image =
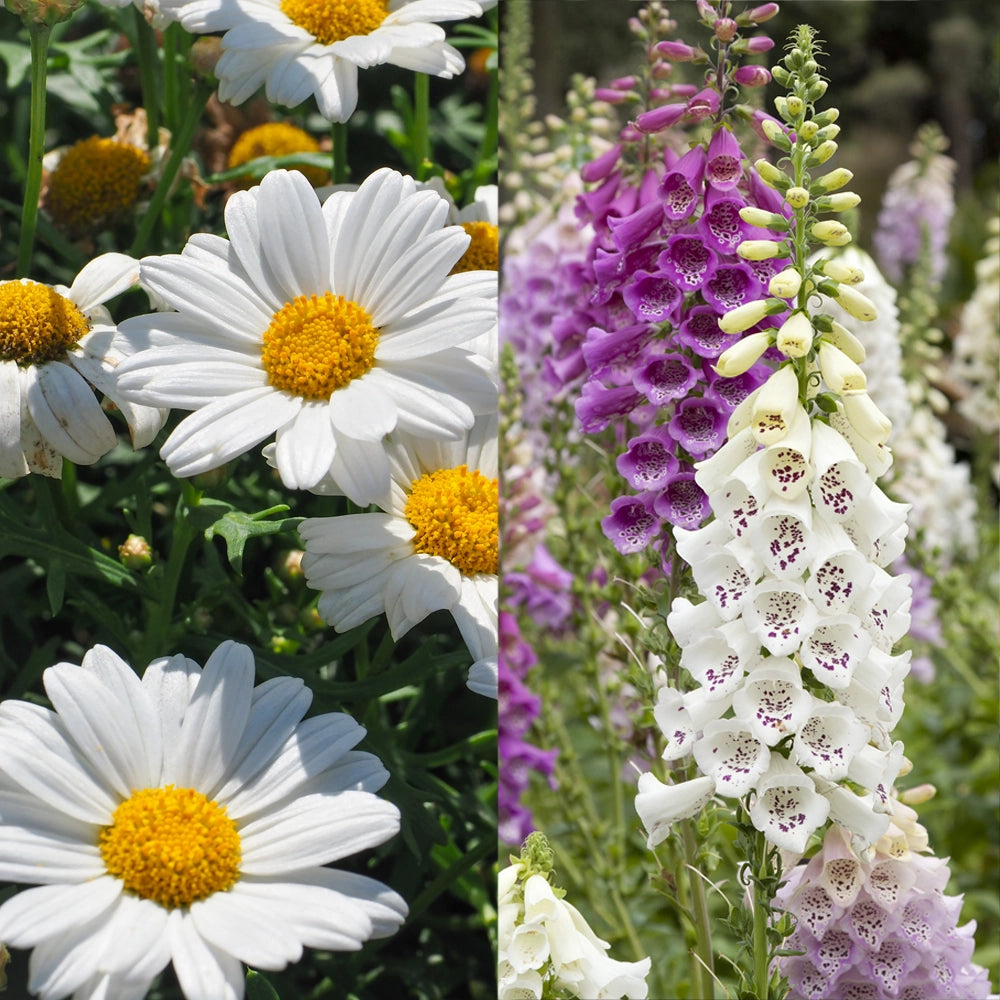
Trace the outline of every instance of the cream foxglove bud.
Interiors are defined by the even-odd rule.
[[[826,162],[835,154],[838,148],[837,143],[831,139],[827,139],[816,148],[808,157],[806,161],[807,167],[814,167]]]
[[[786,174],[768,160],[764,159],[759,159],[754,163],[754,167],[758,175],[765,185],[773,189],[781,191],[786,189],[790,184],[790,180]]]
[[[858,268],[844,263],[838,260],[823,260],[817,263],[823,274],[837,281],[851,285],[858,284],[864,281],[864,273]]]
[[[826,220],[816,223],[811,227],[810,232],[813,237],[828,246],[844,246],[851,242],[852,237],[848,229],[841,223],[830,220]]]
[[[857,206],[861,200],[860,196],[853,192],[841,192],[821,197],[817,199],[815,207],[818,212],[833,212],[837,213],[849,210]]]
[[[936,787],[932,784],[926,783],[901,792],[899,796],[899,801],[911,806],[923,804],[933,798],[936,794]]]
[[[850,182],[853,178],[853,172],[845,168],[839,167],[816,179],[811,186],[814,193],[821,194],[837,190]]]
[[[753,406],[751,418],[751,424],[755,436],[761,444],[766,445],[782,440],[787,434],[799,403],[799,390],[798,379],[794,369],[789,363],[779,368],[760,389]]]
[[[813,327],[807,314],[803,312],[796,312],[780,327],[776,340],[776,347],[787,357],[798,358],[805,357],[809,352],[812,346],[814,334]]]
[[[829,388],[835,393],[844,394],[863,392],[867,387],[866,376],[859,366],[835,346],[826,341],[820,341],[818,356],[820,369],[824,380]]]
[[[876,308],[870,299],[850,285],[840,284],[837,289],[835,297],[839,305],[843,307],[854,318],[867,322],[875,320],[878,315]]]
[[[808,141],[813,139],[819,130],[814,121],[810,120],[802,123],[798,130],[798,135],[801,140]]]
[[[719,328],[725,333],[730,334],[740,333],[759,322],[769,313],[770,305],[766,300],[757,300],[740,306],[724,314],[718,321]]]
[[[840,350],[855,363],[860,364],[866,359],[866,350],[861,341],[850,331],[840,323],[832,321],[831,330],[825,334],[826,339]]]
[[[767,240],[745,240],[737,248],[737,255],[744,259],[757,261],[775,258],[782,254],[783,245],[775,241]]]
[[[771,336],[767,333],[760,332],[749,335],[727,349],[722,353],[713,367],[718,374],[724,378],[736,377],[746,372],[761,356],[771,343]]]
[[[787,299],[795,297],[801,288],[802,276],[798,270],[790,267],[773,276],[770,280],[768,287],[769,295]]]
[[[809,203],[809,193],[805,188],[799,187],[790,187],[785,195],[785,199],[789,206],[794,209],[804,208]]]
[[[753,206],[745,206],[739,210],[740,218],[749,225],[766,229],[784,231],[788,229],[789,225],[788,219],[783,215]]]
[[[841,400],[845,415],[853,428],[863,439],[874,445],[882,445],[888,440],[892,427],[891,422],[872,400],[867,392],[844,396]]]
[[[804,108],[804,104],[801,98],[791,94],[786,101],[786,106],[790,115],[797,118],[802,112]]]
[[[791,151],[791,143],[783,127],[776,120],[769,118],[764,118],[761,122],[761,129],[768,140],[778,148],[785,152]]]

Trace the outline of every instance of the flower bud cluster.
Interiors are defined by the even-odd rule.
[[[974,921],[957,926],[963,898],[944,894],[949,875],[947,860],[926,855],[929,841],[912,808],[893,798],[890,827],[869,852],[859,857],[851,850],[849,832],[835,825],[828,830],[821,849],[808,863],[792,868],[773,905],[796,916],[796,929],[784,944],[785,950],[804,953],[780,959],[781,972],[790,980],[791,996],[820,1000],[859,996],[880,1000],[893,1000],[900,997],[984,1000],[990,992],[986,970],[972,963]]]
[[[565,996],[612,999],[644,1000],[648,995],[647,977],[651,967],[650,957],[637,962],[622,962],[609,957],[609,943],[598,938],[578,910],[564,899],[565,891],[552,887],[551,852],[541,834],[532,834],[521,857],[499,872],[498,880],[498,1000],[539,1000],[543,997]]]

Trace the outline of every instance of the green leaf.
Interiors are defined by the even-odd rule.
[[[261,974],[248,968],[246,978],[246,1000],[281,1000],[272,984]]]
[[[30,47],[10,41],[0,41],[0,59],[7,64],[7,88],[14,91],[27,76],[31,63]]]
[[[206,540],[218,536],[226,540],[227,556],[230,563],[237,572],[242,572],[243,551],[247,541],[253,537],[284,532],[293,530],[303,519],[299,517],[285,518],[279,521],[269,521],[264,519],[275,513],[283,513],[291,509],[286,505],[282,504],[254,514],[247,514],[241,511],[231,509],[207,528],[205,530]]]
[[[49,561],[46,579],[46,589],[52,615],[57,615],[61,609],[64,601],[66,580],[66,571],[64,563],[59,558],[54,558]]]

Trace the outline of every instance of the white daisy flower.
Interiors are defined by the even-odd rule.
[[[475,0],[160,0],[159,10],[178,19],[189,32],[222,33],[222,55],[216,67],[220,100],[235,104],[243,103],[264,85],[267,100],[294,108],[312,94],[316,99],[321,114],[330,121],[347,121],[355,110],[358,100],[357,71],[386,63],[435,76],[450,78],[464,69],[464,60],[457,50],[445,42],[445,30],[435,22],[477,17],[495,3]]]
[[[320,591],[318,610],[338,631],[346,631],[385,611],[393,638],[397,640],[434,610],[450,610],[475,660],[470,682],[472,689],[496,698],[498,567],[498,418],[492,414],[479,418],[465,441],[441,442],[402,437],[387,449],[392,469],[392,490],[379,504],[383,512],[306,519],[299,527],[306,551],[301,563],[309,586]]]
[[[181,422],[160,451],[174,476],[187,477],[218,467],[277,432],[273,459],[287,488],[310,489],[329,476],[352,501],[365,506],[386,494],[391,476],[382,438],[394,431],[458,441],[472,425],[475,414],[496,410],[496,380],[462,345],[496,324],[496,275],[489,272],[449,273],[470,242],[461,228],[444,226],[448,205],[431,191],[418,191],[413,180],[385,168],[368,177],[356,192],[336,191],[323,205],[300,172],[273,171],[256,188],[232,195],[224,211],[230,241],[213,235],[194,235],[181,254],[143,259],[141,282],[178,312],[153,314],[125,321],[120,329],[136,353],[118,368],[121,392],[136,402],[198,411]]]
[[[346,714],[325,714],[302,721],[312,697],[300,679],[279,677],[254,688],[254,659],[248,647],[227,641],[212,654],[204,668],[181,655],[155,660],[141,679],[109,648],[97,646],[84,655],[82,667],[62,662],[46,670],[42,680],[55,711],[15,699],[0,705],[0,880],[35,883],[0,906],[0,938],[12,947],[32,948],[28,988],[44,1000],[141,998],[170,961],[187,1000],[240,1000],[244,993],[243,962],[274,971],[300,959],[303,947],[356,951],[367,939],[391,935],[405,919],[408,907],[396,893],[371,878],[323,866],[384,842],[400,828],[397,808],[373,794],[389,777],[377,757],[353,750],[366,731]]]
[[[94,394],[95,388],[121,410],[128,423],[133,446],[140,449],[152,441],[166,417],[166,412],[130,403],[119,394],[114,381],[114,370],[123,357],[115,325],[103,303],[139,282],[139,262],[125,255],[111,252],[95,258],[80,271],[70,288],[23,279],[0,282],[0,478],[16,478],[32,472],[60,478],[63,458],[88,466],[117,445],[115,430]]]

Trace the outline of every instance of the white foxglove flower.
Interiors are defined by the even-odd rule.
[[[294,108],[313,95],[321,113],[328,121],[345,122],[352,116],[358,101],[357,70],[387,64],[448,79],[465,69],[462,55],[445,41],[445,31],[437,22],[480,16],[494,2],[466,0],[335,0],[329,3],[297,0],[159,0],[160,11],[180,21],[189,32],[222,33],[222,55],[216,67],[220,100],[240,105],[263,86],[268,100]]]
[[[733,696],[734,718],[759,740],[768,746],[776,746],[787,734],[796,733],[811,714],[813,698],[802,686],[799,667],[791,660],[780,655],[768,658],[747,677],[745,683]]]
[[[769,770],[758,780],[750,808],[750,816],[755,827],[765,833],[769,841],[781,849],[798,854],[803,853],[812,833],[826,821],[830,808],[828,800],[816,792],[812,779],[799,768],[782,757],[772,753]]]
[[[91,465],[117,444],[117,435],[93,391],[98,390],[125,415],[135,449],[150,444],[166,418],[167,411],[126,401],[116,386],[114,372],[124,357],[119,333],[103,303],[138,283],[139,262],[123,254],[111,253],[96,257],[80,271],[70,287],[40,283],[27,279],[0,281],[0,478],[16,478],[33,472],[57,478],[61,477],[63,457],[78,464]]]
[[[648,833],[647,846],[652,849],[666,838],[673,823],[697,814],[715,793],[715,781],[712,777],[704,776],[667,786],[651,773],[647,772],[639,776],[637,785],[638,791],[635,801],[636,811]]]
[[[463,441],[442,442],[400,435],[386,448],[391,470],[391,492],[379,502],[383,512],[306,519],[299,528],[305,547],[302,565],[309,586],[320,591],[318,610],[339,632],[349,630],[377,614],[386,613],[393,638],[397,640],[434,610],[450,610],[476,661],[476,688],[488,687],[492,675],[491,697],[496,697],[498,554],[497,416],[481,416]]]
[[[365,506],[386,496],[391,482],[383,438],[396,431],[442,440],[461,440],[477,414],[496,410],[494,379],[460,346],[496,324],[496,274],[480,271],[449,275],[470,241],[461,228],[444,226],[449,206],[432,191],[418,191],[413,180],[385,168],[374,173],[355,191],[337,191],[321,207],[314,190],[299,172],[273,171],[256,188],[233,195],[224,212],[230,239],[207,235],[193,236],[182,254],[144,259],[141,281],[176,310],[130,319],[121,326],[134,354],[118,368],[118,386],[126,398],[145,404],[194,410],[169,437],[161,452],[175,476],[191,476],[219,466],[276,433],[273,459],[287,488],[310,489],[329,477],[355,502]]]
[[[714,780],[717,793],[731,797],[742,797],[754,787],[758,779],[769,767],[771,755],[768,746],[739,718],[731,720],[718,720],[706,723],[702,737],[693,746],[694,757],[703,773]]]
[[[55,711],[12,699],[0,705],[0,879],[41,884],[23,891],[0,906],[0,938],[13,947],[32,948],[28,989],[43,998],[141,997],[170,961],[187,1000],[239,1000],[244,994],[244,962],[268,970],[300,960],[304,947],[356,951],[367,939],[391,935],[406,917],[406,904],[396,893],[371,878],[326,867],[332,861],[385,842],[399,830],[399,811],[374,794],[389,777],[376,756],[352,750],[366,732],[347,714],[323,714],[302,722],[312,697],[299,678],[279,677],[254,688],[254,659],[248,648],[230,641],[217,648],[203,669],[182,655],[155,660],[141,679],[109,649],[99,646],[85,654],[82,667],[63,662],[47,670],[42,679]]]

